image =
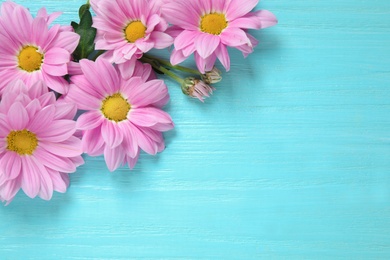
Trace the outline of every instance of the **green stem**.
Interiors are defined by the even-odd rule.
[[[157,70],[170,77],[179,83],[180,85],[183,84],[184,80],[171,71],[164,67],[158,64],[159,61],[147,57],[146,58],[144,54],[143,57],[140,59],[143,61],[150,64],[153,68]]]
[[[152,60],[155,60],[164,65],[173,69],[185,72],[192,74],[200,75],[204,75],[197,70],[196,70],[182,66],[178,65],[172,65],[170,62],[163,59],[158,58],[154,56],[147,54],[143,54],[143,57],[145,57]]]

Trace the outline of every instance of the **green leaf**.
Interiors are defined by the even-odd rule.
[[[79,9],[79,18],[82,19],[82,18],[84,14],[84,13],[89,11],[90,6],[89,4],[86,4],[82,5]]]
[[[89,4],[85,4],[80,7],[79,12],[80,19],[80,23],[72,22],[71,25],[76,33],[80,35],[80,40],[78,45],[76,49],[73,54],[73,57],[76,62],[80,60],[88,57],[95,49],[94,40],[96,36],[96,29],[92,27],[92,15],[89,9],[90,8]]]
[[[71,25],[75,31],[77,30],[78,26],[79,26],[76,22],[72,21],[71,24]]]

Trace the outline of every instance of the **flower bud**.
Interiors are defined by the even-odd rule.
[[[198,98],[201,102],[204,102],[204,98],[209,97],[215,89],[211,86],[207,84],[203,81],[199,79],[192,77],[187,77],[181,86],[182,92],[186,95],[190,96],[194,98]]]
[[[220,82],[222,79],[221,72],[214,66],[212,70],[211,71],[207,71],[201,76],[203,81],[208,84],[212,84]]]

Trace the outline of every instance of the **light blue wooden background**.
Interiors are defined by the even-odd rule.
[[[243,259],[276,258],[390,258],[390,0],[263,0],[257,7],[273,11],[279,18],[279,25],[254,34],[262,41],[254,54],[245,59],[233,50],[233,65],[230,73],[225,74],[214,96],[204,104],[185,98],[173,82],[168,81],[172,100],[167,108],[176,123],[176,129],[166,134],[167,150],[155,157],[143,154],[134,171],[124,168],[113,173],[108,172],[102,158],[86,158],[86,164],[71,177],[72,184],[67,194],[55,194],[53,201],[32,200],[21,194],[7,207],[0,207],[0,259],[35,259],[146,258]],[[37,1],[17,0],[34,13],[43,5],[51,12],[61,9],[64,13],[57,22],[64,24],[77,19],[77,9],[84,1],[41,0]]]

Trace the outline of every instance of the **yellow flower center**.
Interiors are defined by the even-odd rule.
[[[201,17],[200,26],[200,30],[203,32],[211,34],[218,35],[228,26],[228,23],[224,14],[220,13],[211,13],[205,15]]]
[[[133,21],[129,23],[124,30],[126,40],[131,43],[133,43],[137,40],[144,37],[147,28],[145,27],[141,21]]]
[[[127,115],[131,108],[131,106],[128,102],[120,93],[117,93],[112,95],[105,98],[102,103],[101,110],[103,114],[107,119],[112,120],[116,122],[124,121],[127,117]]]
[[[32,155],[34,151],[38,145],[38,140],[35,134],[25,129],[26,130],[22,130],[12,131],[8,134],[7,138],[7,149],[11,151],[13,151],[19,154],[20,155]]]
[[[44,55],[37,50],[39,49],[33,46],[26,46],[19,52],[18,59],[18,64],[20,68],[28,72],[32,72],[40,69],[41,67],[42,62],[43,64]]]

